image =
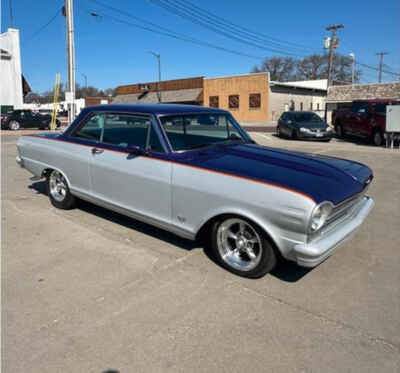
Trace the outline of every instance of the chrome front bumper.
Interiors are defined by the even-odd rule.
[[[298,244],[294,246],[294,256],[298,265],[305,267],[314,267],[318,265],[331,255],[337,247],[352,236],[352,235],[363,222],[368,215],[374,205],[374,201],[369,197],[364,197],[357,206],[357,208],[338,225],[331,231],[327,232],[311,242],[304,244]]]
[[[16,159],[17,164],[18,164],[22,167],[24,167],[24,163],[22,158],[19,156],[17,156]]]

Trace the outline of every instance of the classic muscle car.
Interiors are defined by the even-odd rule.
[[[364,194],[373,177],[371,170],[362,164],[338,158],[300,153],[257,145],[228,112],[220,109],[182,105],[110,105],[92,106],[83,110],[75,121],[62,134],[50,133],[22,136],[17,143],[19,154],[16,161],[33,174],[33,180],[45,178],[51,203],[57,208],[68,209],[74,207],[77,197],[164,229],[191,240],[207,237],[216,258],[223,267],[239,275],[253,278],[260,277],[273,269],[279,256],[311,268],[321,263],[346,239],[359,227],[373,206],[373,200]]]

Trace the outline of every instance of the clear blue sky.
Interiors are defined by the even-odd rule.
[[[157,79],[156,59],[145,51],[152,50],[162,55],[162,79],[170,79],[197,76],[215,76],[248,73],[258,60],[199,46],[131,27],[114,21],[110,16],[133,23],[138,22],[96,4],[91,0],[74,0],[77,83],[84,84],[82,73],[87,75],[89,85],[105,88],[138,82],[152,81]],[[400,73],[400,0],[386,0],[379,3],[356,0],[338,0],[331,4],[315,0],[293,2],[256,0],[250,1],[214,0],[189,1],[234,23],[278,39],[310,47],[321,53],[323,39],[327,34],[325,26],[335,23],[343,23],[345,28],[339,32],[340,45],[338,51],[347,54],[353,51],[358,61],[375,66],[379,63],[375,52],[386,51],[390,53],[383,59],[389,70]],[[60,15],[46,28],[34,36],[37,31],[51,19],[62,5],[63,1],[51,0],[13,0],[14,26],[20,30],[23,73],[34,91],[42,92],[51,88],[57,72],[61,72],[63,82],[66,78],[65,18]],[[174,15],[147,0],[100,0],[115,7],[179,33],[247,54],[268,57],[277,54],[231,40]],[[10,25],[9,0],[2,0],[1,29],[6,30]],[[379,73],[364,68],[363,82],[375,82]],[[397,77],[383,74],[384,81],[394,81]],[[104,16],[95,18],[89,12],[94,12]],[[309,50],[300,50],[301,55]]]

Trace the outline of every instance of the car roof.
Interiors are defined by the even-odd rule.
[[[157,115],[174,114],[206,113],[219,113],[224,114],[228,112],[222,109],[206,107],[194,105],[174,104],[106,104],[104,105],[100,105],[92,106],[85,108],[89,111],[110,111],[114,112],[137,113],[153,114]]]

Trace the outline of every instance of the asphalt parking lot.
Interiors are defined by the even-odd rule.
[[[255,133],[253,138],[261,144],[348,158],[365,163],[373,169],[376,178],[368,191],[377,204],[357,234],[338,249],[334,255],[315,269],[309,271],[287,262],[262,279],[248,280],[231,275],[212,262],[199,244],[180,239],[168,233],[86,203],[71,211],[57,210],[50,205],[42,182],[31,182],[29,174],[15,163],[17,136],[2,134],[2,347],[4,372],[121,372],[325,372],[400,372],[400,151],[335,140],[328,144],[282,140],[271,134]]]

